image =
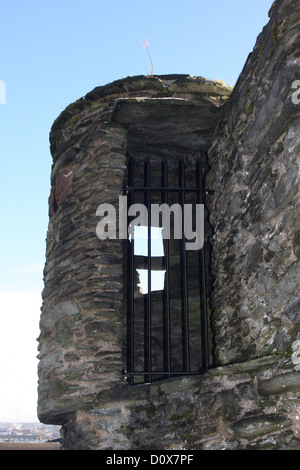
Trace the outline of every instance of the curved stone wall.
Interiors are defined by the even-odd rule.
[[[50,137],[53,158],[44,288],[39,341],[39,417],[44,423],[63,424],[64,449],[168,449],[172,450],[255,449],[300,449],[299,420],[300,346],[300,247],[300,159],[299,127],[300,123],[300,6],[298,0],[276,0],[270,11],[270,21],[259,36],[230,98],[223,106],[230,91],[217,83],[187,76],[138,77],[128,78],[96,89],[68,107],[54,123]],[[214,368],[202,377],[180,378],[132,387],[121,377],[124,364],[124,256],[122,240],[99,240],[96,235],[96,209],[101,202],[116,205],[121,194],[129,154],[139,158],[156,156],[176,160],[188,155],[191,162],[200,157],[207,171],[206,185],[215,192],[207,198],[213,232],[209,232],[212,248],[211,271],[212,288],[210,305],[214,345]]]
[[[119,197],[123,192],[127,153],[139,157],[189,158],[203,156],[208,147],[218,120],[218,112],[224,99],[230,91],[219,84],[200,78],[181,76],[168,76],[155,78],[135,77],[117,81],[104,87],[99,87],[67,108],[54,123],[50,135],[51,150],[53,158],[49,204],[49,220],[42,311],[40,323],[39,351],[39,417],[43,422],[62,424],[70,412],[89,409],[95,397],[100,391],[124,382],[121,375],[124,368],[123,343],[125,334],[122,326],[125,316],[124,299],[123,247],[122,240],[116,239],[98,240],[96,233],[96,226],[100,219],[95,215],[99,204],[109,203],[118,209]]]

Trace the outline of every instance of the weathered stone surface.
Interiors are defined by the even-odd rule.
[[[282,394],[280,400],[273,401],[273,390],[263,390],[261,395],[257,389],[257,383],[268,383],[268,377],[278,374],[287,376],[295,374],[292,361],[274,356],[251,361],[247,363],[221,367],[211,371],[203,377],[179,378],[136,387],[117,385],[98,394],[89,411],[71,414],[63,428],[66,448],[70,449],[82,446],[88,449],[127,449],[210,450],[275,449],[299,449],[299,438],[298,421],[300,414],[300,403],[297,399],[298,389],[291,390],[284,401]],[[86,427],[89,422],[90,439],[81,434],[82,426]]]
[[[292,372],[285,374],[276,376],[271,378],[271,379],[259,382],[258,386],[258,390],[261,395],[285,394],[291,392],[296,392],[300,390],[300,372]]]
[[[300,181],[299,138],[300,108],[292,102],[292,83],[300,73],[299,51],[300,9],[298,0],[276,0],[271,10],[269,23],[260,35],[229,100],[224,104],[230,93],[227,88],[201,77],[173,76],[127,78],[94,90],[68,107],[53,124],[50,141],[53,159],[43,298],[39,343],[39,417],[44,423],[63,424],[64,449],[160,449],[183,450],[299,449],[300,390],[298,354],[293,348],[300,337],[300,271],[299,267]],[[135,156],[138,164],[149,155],[153,162],[165,157],[176,172],[178,160],[184,157],[190,164],[200,158],[207,173],[206,184],[214,192],[206,197],[212,226],[207,227],[205,236],[211,239],[212,257],[209,261],[209,308],[213,330],[211,363],[215,367],[202,376],[177,378],[131,388],[124,379],[126,328],[124,293],[126,281],[122,240],[99,240],[96,235],[98,205],[104,203],[116,206],[123,189],[128,155]],[[192,169],[187,181],[195,181]],[[143,178],[143,171],[138,168],[138,178]]]
[[[241,410],[241,406],[239,397],[231,391],[221,391],[216,397],[214,401],[211,405],[209,410],[209,414],[213,416],[221,416],[226,420],[224,421],[229,421],[233,420],[237,416],[238,416]]]
[[[128,139],[130,143],[129,151],[139,147],[139,143],[142,139],[146,147],[156,149],[169,146],[174,147],[182,147],[183,142],[186,141],[186,146],[189,151],[206,151],[210,143],[219,116],[218,107],[211,102],[208,98],[201,97],[193,100],[180,98],[167,98],[151,98],[121,99],[117,100],[113,117],[114,121],[125,126],[128,130]]]
[[[216,347],[215,356],[218,364],[239,362],[251,357],[262,356],[271,348],[287,352],[291,345],[291,339],[299,334],[299,321],[292,322],[284,312],[289,312],[290,317],[297,318],[295,299],[300,287],[300,280],[298,239],[299,213],[297,207],[300,195],[299,124],[300,106],[294,104],[292,98],[292,84],[300,73],[300,64],[297,51],[300,38],[300,7],[294,0],[274,1],[270,21],[259,36],[252,53],[248,59],[231,96],[226,105],[225,116],[220,122],[209,151],[210,172],[207,181],[215,192],[209,197],[210,219],[213,226],[212,249],[212,265],[214,286],[211,304]]]
[[[248,417],[241,420],[233,424],[231,427],[232,430],[237,437],[246,439],[251,440],[264,435],[269,435],[277,432],[290,426],[291,422],[283,417],[277,414],[270,415],[260,415],[252,417]]]
[[[63,403],[66,402],[66,414],[73,410],[69,403],[70,393],[75,404],[77,398],[80,403],[90,402],[93,391],[99,392],[119,381],[124,367],[123,347],[125,327],[124,313],[123,259],[124,249],[122,240],[98,240],[96,231],[98,220],[96,211],[99,204],[107,203],[118,207],[119,197],[123,192],[127,152],[134,152],[137,158],[143,158],[155,149],[155,155],[167,157],[171,155],[176,160],[187,152],[195,160],[208,146],[218,120],[219,111],[224,100],[231,93],[227,88],[205,79],[185,76],[165,76],[148,79],[141,77],[127,78],[94,90],[85,97],[68,107],[53,124],[50,136],[53,165],[51,177],[52,190],[49,199],[49,224],[47,238],[47,259],[44,273],[45,287],[43,293],[43,305],[40,323],[41,333],[39,339],[39,370],[40,390],[47,390],[39,393],[39,414],[43,420],[63,420]],[[55,360],[57,348],[61,350],[56,365]],[[53,386],[62,382],[63,388]],[[56,411],[54,396],[58,402]]]

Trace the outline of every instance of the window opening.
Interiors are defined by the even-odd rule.
[[[157,270],[156,271],[152,270],[151,273],[151,292],[164,290],[165,280],[165,275],[166,271],[160,270],[161,271]],[[148,271],[145,269],[137,269],[137,270],[139,277],[139,283],[136,285],[139,287],[141,295],[142,294],[148,294]]]
[[[144,256],[148,256],[148,226],[134,226],[134,255],[139,256],[137,255]],[[151,231],[150,235],[151,241],[151,257],[159,257],[164,256],[163,240],[162,231],[163,229],[159,227],[151,227]],[[129,242],[133,239],[129,236]]]
[[[134,225],[134,215],[128,211],[128,220],[129,234],[127,245],[127,359],[124,375],[132,386],[137,383],[146,383],[165,377],[200,374],[208,370],[208,334],[205,259],[204,246],[196,250],[187,249],[187,244],[192,242],[186,239],[185,217],[188,203],[192,207],[194,217],[198,207],[203,206],[206,189],[202,183],[202,167],[199,160],[196,165],[195,185],[186,186],[186,170],[184,161],[179,162],[177,185],[169,186],[168,164],[166,160],[161,161],[161,183],[151,185],[151,175],[150,160],[146,159],[144,165],[144,180],[142,185],[135,184],[135,160],[130,158],[128,164],[128,183],[124,190],[128,198],[128,207],[143,203],[147,210],[138,225]],[[153,204],[165,205],[169,208],[168,212],[160,211],[159,216],[154,219],[152,210]],[[198,233],[193,225],[192,231],[197,237]]]

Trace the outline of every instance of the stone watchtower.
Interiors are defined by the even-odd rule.
[[[270,12],[270,21],[258,38],[231,96],[228,88],[200,77],[176,75],[126,78],[96,89],[69,106],[53,124],[50,137],[53,162],[49,203],[49,221],[39,344],[39,418],[44,423],[61,424],[65,449],[162,449],[275,448],[300,448],[297,418],[300,414],[298,399],[300,383],[297,356],[300,325],[299,269],[300,241],[300,143],[299,139],[300,107],[296,99],[293,84],[299,78],[300,8],[297,0],[276,0]],[[206,177],[205,185],[210,191],[206,198],[207,226],[205,234],[207,255],[210,356],[208,372],[198,375],[160,378],[150,384],[130,385],[123,374],[126,364],[126,308],[127,258],[123,239],[100,239],[96,236],[97,206],[107,203],[117,207],[125,184],[130,156],[137,161],[163,159],[174,169],[180,159],[191,165],[200,160]]]

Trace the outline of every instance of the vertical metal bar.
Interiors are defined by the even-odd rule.
[[[208,320],[207,303],[206,280],[206,274],[205,251],[205,243],[200,251],[200,259],[199,257],[200,265],[200,293],[201,315],[201,326],[202,348],[202,367],[203,371],[207,371],[209,368],[209,357],[208,334]],[[203,187],[203,183],[202,164],[198,159],[197,164],[196,175],[196,184],[199,189],[198,196],[198,204],[204,204],[205,197],[204,194],[205,188]]]
[[[152,353],[151,349],[151,195],[150,184],[151,180],[150,173],[150,162],[148,157],[145,161],[144,175],[145,191],[145,205],[148,211],[148,230],[147,253],[147,263],[148,285],[148,292],[145,296],[145,370],[150,372],[152,369],[152,362],[151,357]],[[149,374],[149,376],[145,376],[145,381],[150,383],[152,378]]]
[[[128,238],[127,243],[128,259],[127,266],[128,270],[127,303],[127,366],[128,372],[133,373],[134,371],[134,288],[135,290],[134,281],[134,240]],[[129,190],[128,198],[129,206],[134,203],[134,160],[131,158],[128,163],[128,187],[133,189]],[[130,374],[129,379],[130,386],[134,384],[134,376]],[[128,217],[128,224],[130,222]]]
[[[163,306],[163,310],[164,330],[163,334],[164,342],[164,371],[171,371],[171,350],[170,327],[170,276],[169,243],[169,239],[163,239],[164,247],[164,256],[165,278],[165,284]],[[161,179],[162,187],[164,188],[162,196],[163,203],[168,204],[168,165],[166,160],[163,160],[161,164]]]
[[[183,161],[181,160],[179,164],[179,185],[182,189],[180,192],[180,200],[182,212],[182,227],[181,250],[181,277],[182,299],[182,338],[183,360],[183,367],[184,371],[190,371],[190,362],[189,339],[189,321],[188,290],[187,262],[186,243],[184,231],[185,209],[185,166]]]

